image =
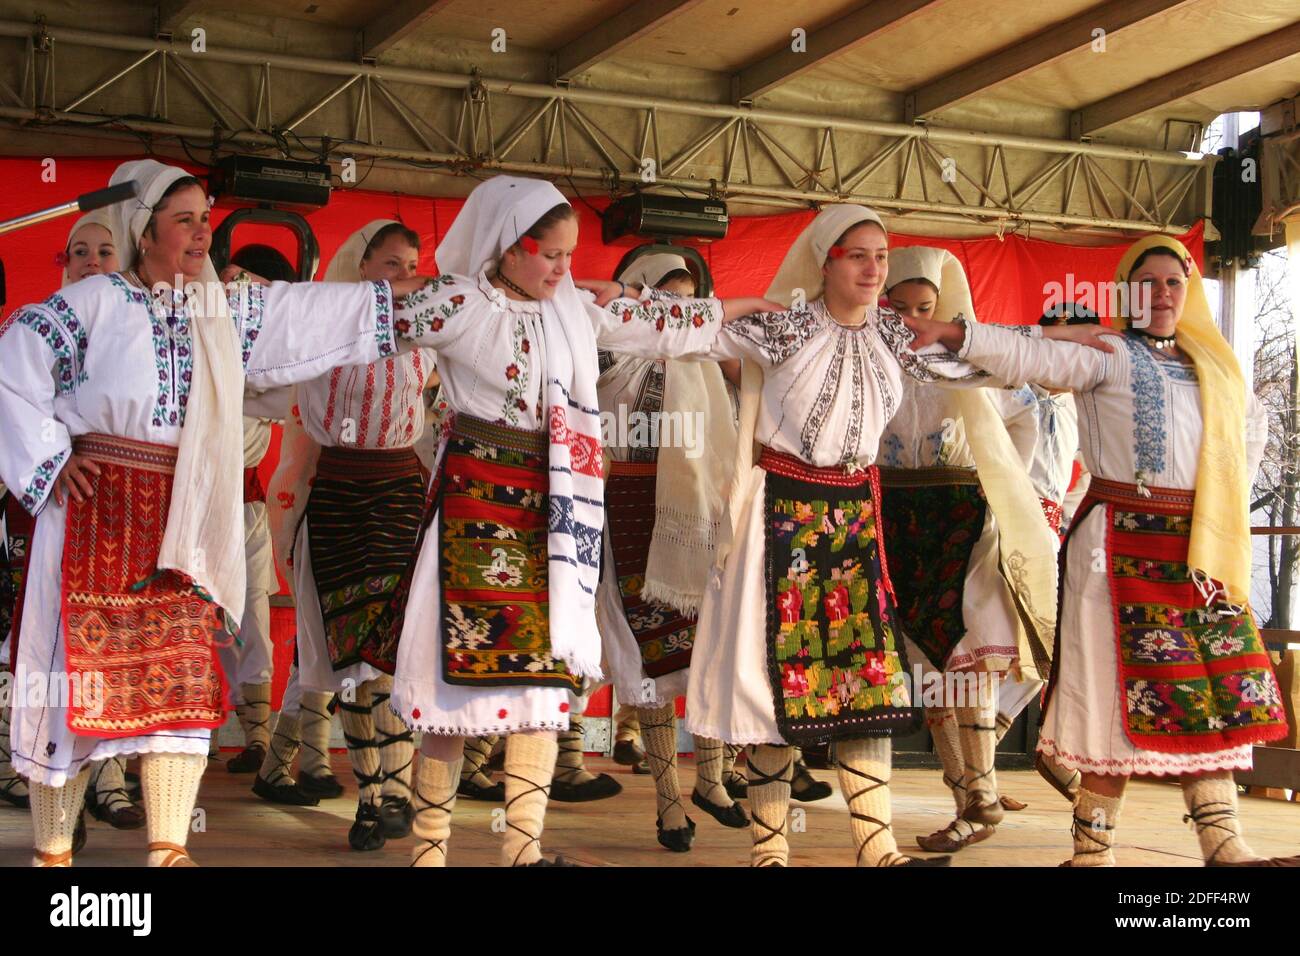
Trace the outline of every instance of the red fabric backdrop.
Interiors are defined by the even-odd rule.
[[[947,240],[893,233],[890,242],[896,246],[921,244],[948,248],[961,259],[971,282],[975,310],[980,320],[1016,324],[1035,321],[1052,301],[1044,294],[1050,283],[1080,283],[1110,281],[1126,244],[1086,247],[1010,236],[1003,239]],[[305,215],[322,250],[319,279],[334,252],[351,233],[375,218],[398,218],[422,236],[421,271],[435,272],[434,249],[462,205],[462,199],[433,199],[357,190],[335,191],[328,206]],[[775,274],[789,244],[815,213],[804,211],[771,216],[741,217],[733,220],[726,239],[700,247],[720,295],[762,294]],[[53,166],[39,158],[0,158],[0,181],[7,185],[0,197],[0,221],[60,203],[105,185],[122,158],[54,158]],[[5,313],[19,305],[44,299],[57,285],[61,271],[53,257],[63,249],[74,215],[0,237],[0,257],[4,261],[8,284]],[[598,210],[608,203],[603,197],[575,203],[580,215],[580,243],[573,265],[578,277],[608,277],[634,241],[625,239],[610,247],[601,243]],[[273,701],[277,707],[292,654],[293,614],[287,607],[273,609],[273,630],[276,643],[276,678]],[[248,225],[239,227],[231,248],[255,241],[273,245],[294,259],[295,244],[286,230]],[[1181,238],[1199,262],[1204,257],[1201,225]],[[278,457],[278,433],[260,470],[264,484],[268,483]],[[593,699],[587,713],[599,717],[610,713],[607,692]],[[213,208],[214,227],[237,206],[222,203]]]

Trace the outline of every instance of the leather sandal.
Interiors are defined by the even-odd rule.
[[[915,837],[919,847],[927,852],[953,854],[968,846],[988,839],[997,830],[992,825],[973,830],[969,836],[961,836],[953,824],[929,835]]]
[[[1004,812],[1000,803],[997,799],[987,802],[980,802],[973,799],[968,799],[966,806],[961,816],[963,820],[973,823],[995,825],[1001,822],[1004,817]]]
[[[318,805],[319,801],[317,797],[304,793],[298,784],[294,783],[272,784],[258,773],[251,789],[254,794],[266,800],[283,805],[308,807]]]
[[[148,843],[148,852],[166,851],[167,854],[159,864],[160,868],[183,867],[195,867],[199,866],[190,856],[186,848],[177,844],[164,841],[156,841]]]
[[[74,853],[72,849],[56,853],[48,853],[33,849],[34,856],[39,862],[35,865],[40,868],[71,867]]]
[[[999,802],[1004,810],[1014,812],[1023,810],[1027,808],[1028,804],[1006,795],[999,796]]]
[[[791,789],[790,798],[802,802],[814,802],[832,796],[833,790],[830,784],[815,779],[802,761],[797,761],[794,766],[794,770],[790,785]]]
[[[302,793],[318,799],[334,799],[344,794],[344,788],[334,775],[327,773],[317,776],[305,772],[298,775],[297,786]]]
[[[551,800],[559,802],[586,802],[610,798],[622,792],[622,785],[609,775],[602,773],[592,779],[579,784],[575,784],[553,780],[550,795]]]
[[[263,747],[255,744],[244,749],[237,755],[226,762],[226,770],[230,773],[253,773],[258,771],[265,759],[266,753]]]
[[[505,790],[503,781],[499,781],[488,786],[484,786],[475,782],[472,778],[464,778],[458,783],[457,791],[458,795],[474,800],[488,802],[505,802]]]
[[[348,840],[353,850],[364,852],[379,850],[385,845],[386,839],[382,825],[378,806],[367,803],[359,805],[354,822],[349,831]]]

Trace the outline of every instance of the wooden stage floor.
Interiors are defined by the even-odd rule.
[[[344,796],[312,808],[281,808],[251,795],[252,775],[233,775],[211,762],[198,800],[206,829],[191,836],[190,849],[203,866],[402,866],[407,863],[412,839],[390,841],[382,851],[362,854],[350,851],[345,836],[355,811],[355,791],[345,754],[333,754],[334,770],[348,789]],[[655,843],[654,787],[649,776],[638,776],[602,757],[587,757],[588,769],[612,773],[626,788],[617,798],[585,804],[550,803],[543,842],[548,855],[559,853],[579,863],[601,866],[743,866],[748,862],[749,830],[727,830],[687,803],[698,828],[694,849],[689,854],[672,854]],[[1030,804],[1026,810],[1009,814],[994,837],[957,854],[953,866],[1054,866],[1070,854],[1069,806],[1032,771],[1000,772],[1001,790]],[[1124,807],[1117,858],[1121,865],[1143,867],[1200,865],[1196,838],[1181,820],[1184,808],[1177,785],[1133,782]],[[901,849],[915,850],[914,837],[934,831],[947,823],[952,807],[937,770],[897,770],[894,774],[894,826]],[[825,866],[851,865],[854,859],[845,804],[836,786],[833,796],[812,804],[791,803],[804,811],[805,832],[791,834],[792,865]],[[1258,853],[1277,855],[1300,853],[1300,804],[1242,796],[1241,805],[1247,839]],[[496,865],[501,835],[492,831],[492,809],[502,806],[461,799],[456,805],[449,863],[454,866]],[[146,842],[145,831],[119,832],[88,818],[89,844],[76,860],[79,866],[141,866]],[[0,866],[24,866],[29,863],[30,823],[29,813],[0,804]],[[682,757],[680,770],[687,801],[694,778],[694,760]],[[834,772],[814,771],[817,778],[834,782]]]

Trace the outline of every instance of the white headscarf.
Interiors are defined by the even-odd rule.
[[[337,282],[364,282],[361,272],[361,266],[366,248],[380,230],[391,225],[401,225],[396,220],[386,219],[375,219],[350,235],[337,251],[331,260],[324,277],[324,281]]]
[[[618,280],[628,284],[637,284],[648,287],[657,287],[666,275],[677,270],[690,271],[684,257],[670,253],[658,253],[642,256],[636,259],[619,275]]]
[[[113,207],[109,206],[94,210],[80,217],[70,229],[65,247],[65,252],[69,251],[76,233],[86,225],[98,225],[108,231],[115,247],[119,248],[119,241],[117,236],[114,232],[114,218]],[[61,287],[73,283],[69,272],[70,262],[64,265],[62,274]]]
[[[862,205],[839,204],[825,208],[804,228],[787,253],[766,294],[767,298],[790,306],[795,298],[795,289],[803,289],[805,302],[812,302],[821,296],[824,290],[823,268],[831,248],[840,237],[851,228],[862,223],[872,223],[886,231],[882,218],[873,210]]]
[[[601,432],[599,416],[597,342],[587,307],[590,297],[582,297],[567,273],[552,298],[539,301],[546,340],[545,394],[549,440],[549,635],[553,654],[565,663],[572,674],[600,679],[601,644],[594,613],[604,519]],[[569,202],[551,183],[501,174],[475,187],[435,253],[441,271],[470,279],[495,270],[503,254],[555,206]]]
[[[209,257],[205,257],[198,283],[186,283],[194,363],[184,425],[181,430],[172,496],[157,568],[183,572],[227,613],[227,625],[237,627],[243,615],[246,582],[242,481],[243,447],[242,404],[244,373],[236,333],[221,284]],[[124,163],[113,172],[109,185],[135,180],[139,185],[137,198],[111,206],[121,269],[125,272],[136,265],[140,240],[156,206],[171,183],[190,175],[187,171],[148,159]],[[172,275],[153,279],[174,282]]]
[[[703,412],[703,431],[697,438],[704,452],[691,459],[683,443],[670,441],[671,429],[658,430],[663,442],[658,450],[655,491],[655,517],[641,598],[667,604],[687,614],[697,614],[713,560],[735,456],[736,429],[731,402],[720,367],[714,362],[666,361],[662,412],[680,419]],[[683,256],[665,253],[639,257],[619,277],[619,281],[655,287],[672,271],[689,270]],[[643,369],[643,361],[631,357],[607,370],[601,381],[606,381],[626,364],[630,371]]]
[[[985,498],[996,522],[1002,571],[1015,595],[1029,642],[1021,648],[1019,669],[1022,675],[1046,679],[1054,637],[1057,601],[1056,545],[1053,532],[1043,519],[1036,491],[986,388],[944,390],[953,414],[962,420]],[[939,290],[933,318],[949,322],[959,317],[976,322],[968,281],[959,260],[947,249],[916,246],[890,252],[888,281],[891,288],[904,281],[925,278]]]

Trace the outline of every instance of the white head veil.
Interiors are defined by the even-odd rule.
[[[765,297],[790,307],[796,297],[795,289],[803,289],[804,302],[812,302],[824,293],[824,276],[822,271],[830,249],[841,236],[851,228],[862,223],[872,223],[887,232],[880,216],[868,207],[849,204],[837,204],[825,208],[804,228],[787,253]]]
[[[362,282],[361,267],[365,250],[369,243],[380,230],[389,225],[401,225],[396,220],[386,219],[375,219],[355,232],[342,244],[331,260],[324,277],[324,281],[337,282]]]
[[[243,613],[246,582],[242,497],[243,428],[242,423],[243,368],[235,328],[229,314],[225,291],[209,258],[205,257],[199,281],[186,284],[194,362],[185,420],[181,431],[172,497],[157,568],[183,572],[227,613],[227,625],[237,627]],[[135,180],[139,185],[137,198],[111,206],[121,269],[126,272],[137,264],[141,236],[168,186],[190,174],[184,170],[147,159],[124,163],[113,172],[109,185]],[[172,276],[152,278],[172,282]]]
[[[684,257],[670,253],[658,253],[638,257],[619,275],[618,280],[627,284],[636,284],[649,287],[657,287],[666,275],[677,270],[690,271]]]
[[[565,662],[570,673],[586,677],[600,678],[601,643],[595,620],[595,594],[599,575],[600,545],[604,521],[601,433],[596,385],[598,374],[596,335],[586,309],[591,297],[583,298],[567,273],[552,298],[539,301],[546,337],[544,390],[549,438],[549,636],[554,656]],[[501,175],[481,183],[472,192],[435,253],[440,271],[474,279],[495,270],[503,254],[555,206],[569,203],[552,184],[540,180]]]
[[[114,231],[114,214],[113,207],[104,207],[87,213],[79,218],[70,229],[65,247],[65,252],[69,250],[73,239],[78,231],[86,225],[98,225],[108,231],[115,247],[120,249],[118,238]],[[69,269],[70,263],[66,263],[63,268],[61,286],[66,286],[72,283]]]

